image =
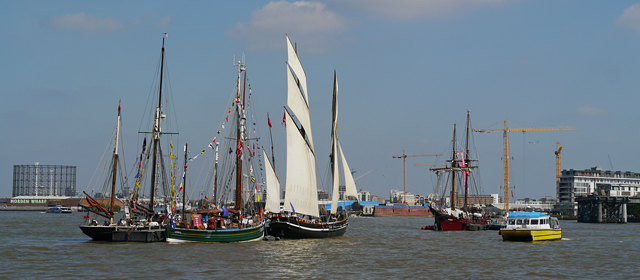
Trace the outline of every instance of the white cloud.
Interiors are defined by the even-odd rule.
[[[318,2],[305,2],[301,1],[291,3],[283,1],[269,3],[261,9],[255,10],[252,14],[249,23],[239,23],[229,32],[230,36],[252,42],[251,49],[261,49],[284,48],[284,35],[289,34],[292,39],[299,42],[304,42],[299,49],[311,52],[322,52],[341,43],[345,38],[341,38],[347,29],[347,19],[327,9],[325,4]]]
[[[166,17],[161,17],[157,26],[160,28],[164,28],[168,26],[171,19],[170,16],[164,16]]]
[[[334,4],[348,7],[352,9],[372,14],[381,16],[385,18],[397,20],[409,20],[424,17],[439,17],[462,12],[466,10],[483,4],[501,2],[505,0],[392,0],[358,0],[344,1],[332,0]]]
[[[579,115],[588,116],[594,116],[603,115],[608,113],[608,110],[604,109],[596,108],[594,108],[590,106],[583,106],[578,108],[577,107],[576,111]]]
[[[621,16],[616,19],[616,24],[622,26],[640,31],[640,4],[634,4],[624,10]]]
[[[75,14],[70,14],[59,17],[52,17],[50,20],[50,24],[57,28],[64,29],[68,29],[95,32],[113,32],[121,29],[125,27],[125,25],[121,20],[109,17],[103,19],[99,18],[94,15],[89,15],[82,12]]]

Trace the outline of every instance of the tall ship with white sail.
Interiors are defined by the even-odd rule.
[[[269,235],[285,238],[323,238],[343,235],[348,227],[348,219],[346,211],[339,204],[339,190],[341,178],[346,188],[345,197],[357,197],[357,189],[340,145],[337,132],[338,122],[338,108],[337,103],[338,87],[337,78],[334,72],[334,88],[333,92],[331,162],[332,178],[332,207],[329,211],[319,206],[315,148],[312,135],[309,111],[309,98],[306,81],[306,74],[299,59],[297,51],[287,35],[288,62],[286,66],[288,86],[288,95],[284,118],[287,140],[286,184],[283,210],[270,208]],[[280,196],[268,192],[267,196]]]

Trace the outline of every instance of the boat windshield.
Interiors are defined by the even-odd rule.
[[[515,220],[513,219],[508,219],[508,225],[515,225]]]

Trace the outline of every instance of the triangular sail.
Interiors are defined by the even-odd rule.
[[[287,140],[287,162],[286,187],[284,207],[285,211],[299,213],[316,217],[319,217],[316,174],[315,156],[290,116],[288,111],[285,111],[286,130]]]
[[[356,197],[357,199],[357,190],[356,186],[355,181],[351,173],[345,157],[340,144],[338,143],[337,145],[342,159],[342,163],[344,174],[346,190],[345,191],[345,199],[346,201],[348,197]]]
[[[275,171],[265,151],[263,149],[264,160],[265,158],[266,180],[266,189],[267,195],[265,205],[265,210],[272,213],[280,213],[280,183],[275,173]]]

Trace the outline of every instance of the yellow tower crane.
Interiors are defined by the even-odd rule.
[[[409,157],[415,157],[434,156],[442,156],[442,154],[423,155],[407,155],[405,154],[405,150],[403,150],[403,155],[401,156],[391,156],[394,158],[403,158],[404,164],[404,192],[403,203],[406,204],[406,158]]]
[[[507,211],[509,210],[509,159],[509,143],[508,132],[520,132],[543,131],[555,131],[574,130],[578,130],[574,127],[549,127],[527,128],[507,128],[507,121],[505,118],[504,123],[504,130],[487,130],[483,129],[477,130],[472,130],[475,132],[499,132],[503,133],[504,151],[504,201],[505,203],[504,210]]]
[[[561,172],[561,151],[563,146],[558,142],[557,143],[557,150],[555,151],[556,159],[556,199],[558,196],[558,186],[560,178]]]

